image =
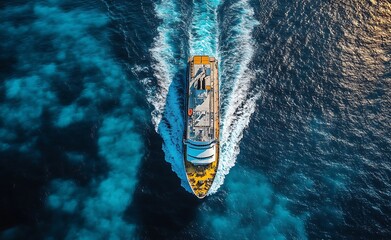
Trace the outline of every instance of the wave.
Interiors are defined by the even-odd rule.
[[[169,0],[164,0],[155,5],[156,17],[162,21],[157,29],[158,33],[150,50],[153,61],[152,67],[157,83],[151,85],[151,79],[142,80],[147,92],[147,100],[153,105],[152,120],[156,130],[163,139],[163,150],[165,154],[165,160],[172,165],[172,169],[181,180],[181,184],[186,190],[191,191],[186,179],[183,164],[183,148],[182,139],[184,128],[184,120],[182,111],[183,101],[183,85],[185,77],[187,55],[182,41],[188,41],[191,56],[201,54],[217,56],[220,60],[221,96],[222,114],[221,147],[219,171],[209,194],[214,194],[223,183],[225,176],[235,164],[236,158],[239,153],[239,143],[255,109],[256,102],[260,95],[258,89],[251,87],[256,78],[256,72],[250,69],[249,65],[253,56],[255,47],[252,37],[252,31],[258,23],[254,17],[254,11],[247,1],[238,1],[227,7],[224,22],[219,21],[219,9],[224,3],[217,0],[213,1],[201,2],[194,1],[190,29],[184,20],[184,15],[177,1]],[[147,71],[143,67],[137,66],[132,69],[137,72]],[[178,38],[181,34],[189,37],[178,42]],[[219,41],[223,33],[225,41]],[[224,33],[219,30],[223,29]]]
[[[221,26],[224,31],[224,39],[220,36],[223,41],[219,42],[220,73],[221,83],[220,87],[221,95],[222,118],[221,123],[221,143],[220,162],[218,172],[209,194],[214,194],[223,183],[226,176],[231,168],[235,165],[236,159],[240,151],[239,144],[243,136],[244,129],[248,126],[251,116],[254,112],[256,107],[256,102],[262,94],[259,88],[254,87],[254,82],[259,71],[250,68],[251,61],[255,52],[255,43],[252,36],[253,29],[260,23],[254,18],[254,11],[247,0],[242,0],[234,3],[224,11],[225,16]]]

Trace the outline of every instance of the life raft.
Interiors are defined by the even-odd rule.
[[[193,109],[191,108],[189,109],[188,110],[188,116],[192,116],[193,112]]]

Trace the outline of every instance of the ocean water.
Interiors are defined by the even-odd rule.
[[[77,1],[17,1],[0,2],[0,239],[391,239],[391,2],[377,0],[311,1],[243,0]],[[214,55],[219,59],[222,115],[221,163],[210,195],[200,201],[190,194],[182,166],[182,149],[184,86],[187,58],[194,54]]]

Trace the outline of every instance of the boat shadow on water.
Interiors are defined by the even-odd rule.
[[[163,143],[163,138],[156,132],[151,123],[145,135],[147,150],[138,172],[138,183],[133,196],[131,204],[129,205],[125,214],[125,219],[137,225],[139,236],[143,239],[173,239],[190,237],[185,235],[190,233],[182,230],[186,228],[196,217],[197,208],[203,202],[184,189],[181,185],[181,181],[177,175],[171,168],[171,164],[165,160],[165,154],[162,149]],[[184,94],[184,74],[178,73],[170,85],[168,95],[169,96],[175,91],[179,94]],[[173,113],[166,110],[163,112],[163,119],[160,124],[165,124],[164,117]],[[168,102],[170,98],[167,97],[165,106],[171,106]],[[181,102],[179,110],[183,110],[183,105]],[[175,159],[177,163],[184,159]]]

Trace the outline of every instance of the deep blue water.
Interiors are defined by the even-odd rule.
[[[244,0],[78,1],[18,1],[0,2],[0,239],[391,239],[391,4],[387,1],[378,0],[310,1]],[[213,187],[212,194],[202,201],[189,194],[182,167],[183,97],[187,58],[193,54],[215,55],[220,61],[222,117],[222,146],[220,170]]]

